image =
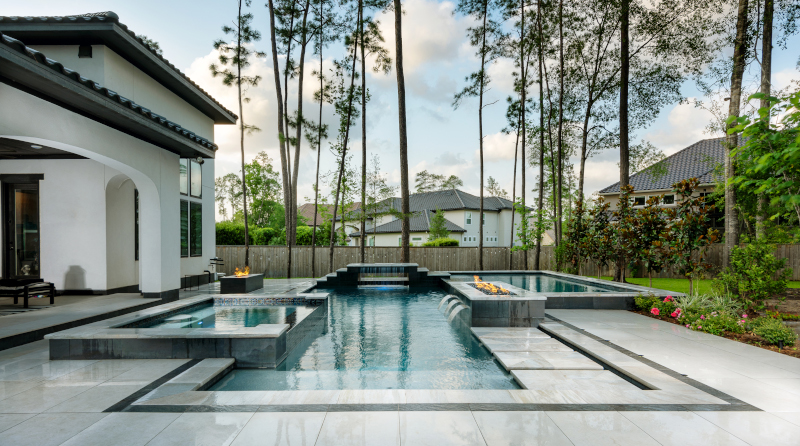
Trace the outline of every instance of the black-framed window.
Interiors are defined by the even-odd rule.
[[[187,159],[180,159],[179,171],[180,181],[180,193],[183,195],[188,195],[189,191],[189,163]]]
[[[189,160],[190,168],[190,196],[200,198],[202,195],[202,169],[201,164],[194,160]]]
[[[180,253],[181,257],[189,257],[189,202],[185,200],[180,200]]]
[[[140,252],[139,220],[139,208],[140,210],[139,201],[139,196],[138,189],[134,189],[134,212],[135,226],[134,230],[135,236],[135,259],[137,262],[140,258]]]
[[[644,206],[645,204],[645,197],[634,197],[634,206]]]
[[[189,239],[190,256],[194,257],[198,256],[202,256],[202,204],[197,202],[190,202],[189,217],[190,234]]]
[[[663,200],[663,204],[674,204],[674,195],[664,195]]]

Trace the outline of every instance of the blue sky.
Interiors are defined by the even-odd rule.
[[[408,111],[409,164],[413,186],[413,174],[424,169],[438,173],[459,175],[465,182],[464,190],[477,194],[479,185],[477,100],[468,100],[456,111],[451,106],[453,94],[462,87],[464,77],[477,68],[477,61],[465,37],[468,19],[452,15],[453,2],[429,0],[404,0],[404,42]],[[230,109],[237,109],[234,89],[225,87],[209,75],[208,65],[215,60],[212,43],[223,36],[220,27],[235,17],[236,1],[73,0],[68,2],[51,0],[28,0],[24,2],[5,2],[2,15],[66,15],[112,10],[120,16],[120,21],[138,34],[144,34],[160,43],[165,57]],[[370,73],[366,81],[373,97],[368,107],[367,141],[369,153],[378,153],[384,170],[394,184],[399,184],[399,165],[395,75],[393,71],[388,75]],[[492,175],[506,190],[511,191],[514,137],[499,133],[505,125],[505,97],[511,94],[511,61],[500,61],[489,69],[494,81],[485,101],[500,101],[484,110],[486,176]],[[662,109],[659,118],[639,135],[670,154],[700,139],[710,137],[704,130],[712,115],[689,105],[670,104]],[[246,152],[248,160],[265,149],[277,162],[276,111],[270,59],[255,61],[251,71],[261,75],[265,81],[249,92],[253,101],[244,108],[246,121],[264,130],[247,139]],[[617,181],[617,151],[598,154],[587,163],[586,192],[590,193]],[[217,157],[217,176],[236,171],[239,160],[238,135],[234,126],[217,126],[216,141],[220,147]],[[788,51],[777,48],[773,60],[773,83],[782,88],[800,77],[796,69],[800,45],[800,37],[789,40]],[[316,156],[304,142],[299,179],[300,197],[312,197]],[[264,37],[256,47],[268,51],[268,11],[259,0],[253,3],[254,23]],[[378,15],[390,54],[394,54],[393,15]],[[314,81],[309,72],[303,94],[306,113],[317,110],[312,98]],[[333,169],[335,160],[329,151],[323,149],[322,172]],[[353,130],[356,163],[360,165],[360,125]],[[290,81],[290,112],[296,108],[297,85]],[[700,95],[692,83],[687,82],[682,90],[686,97]],[[309,54],[306,66],[318,67],[317,57]],[[333,124],[332,112],[328,106],[323,119]],[[529,167],[528,176],[531,185],[535,174]],[[329,49],[330,56],[341,57],[335,49]],[[326,55],[326,69],[332,60]]]

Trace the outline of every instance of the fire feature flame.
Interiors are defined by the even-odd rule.
[[[241,270],[237,267],[234,272],[235,276],[238,277],[245,276],[250,274],[250,270],[249,266],[247,266],[242,270]]]
[[[501,287],[495,286],[494,284],[485,282],[479,278],[481,277],[474,275],[475,284],[474,284],[477,289],[481,290],[490,294],[511,294],[511,292]]]

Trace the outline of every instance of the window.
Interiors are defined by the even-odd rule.
[[[634,197],[634,206],[644,206],[645,202],[645,197]]]
[[[370,237],[369,240],[369,246],[375,246],[375,237]]]
[[[398,237],[398,246],[402,246],[402,236],[400,237]]]
[[[485,214],[486,213],[482,214],[482,222],[485,226]]]
[[[472,223],[472,213],[470,212],[466,212],[466,223],[464,224],[471,225]]]
[[[138,261],[140,257],[139,256],[139,198],[138,189],[134,189],[134,219],[135,245],[135,260]]]
[[[674,204],[674,195],[664,195],[663,200],[663,204]]]
[[[180,159],[179,175],[180,181],[180,193],[184,195],[188,195],[189,190],[188,189],[188,176],[189,168],[187,159]]]
[[[200,198],[202,194],[202,169],[200,163],[194,160],[190,160],[190,178],[191,196]]]
[[[180,200],[180,253],[181,257],[189,257],[189,202],[185,200]]]
[[[190,255],[193,257],[202,256],[202,203],[190,202],[190,209],[189,217],[190,235],[189,242],[190,248]]]
[[[413,236],[412,241],[422,241],[422,237],[414,237]]]

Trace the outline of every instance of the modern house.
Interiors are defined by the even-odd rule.
[[[696,194],[704,196],[713,192],[716,184],[721,178],[717,176],[722,173],[718,168],[724,163],[726,151],[724,146],[725,138],[714,138],[699,141],[664,159],[651,168],[638,172],[630,177],[630,184],[635,188],[631,196],[635,206],[643,206],[650,196],[664,196],[663,206],[674,206],[676,198],[672,192],[672,185],[680,181],[696,177],[700,183]],[[611,204],[610,209],[616,209],[619,203],[620,187],[618,182],[599,191],[599,195]]]
[[[89,294],[141,291],[145,297],[176,299],[183,281],[206,282],[210,258],[215,257],[214,192],[214,124],[234,124],[237,118],[120,22],[113,12],[63,17],[0,17],[0,181],[2,185],[2,278],[41,278],[54,284],[59,292]]]
[[[415,214],[410,220],[411,243],[418,246],[428,241],[431,220],[435,211],[443,210],[450,237],[459,241],[459,246],[474,247],[479,246],[479,220],[480,198],[460,190],[453,189],[431,192],[410,194],[410,211]],[[515,216],[514,231],[511,230],[512,201],[499,197],[484,197],[484,247],[508,247],[512,239],[517,243],[517,232],[520,216]],[[367,246],[399,246],[401,242],[401,221],[391,214],[377,217],[375,222],[367,221]],[[382,209],[391,209],[399,211],[401,207],[401,198],[394,197],[385,201]],[[349,234],[352,245],[358,246],[362,237],[357,229]],[[359,222],[345,221],[346,226],[359,228]],[[545,237],[545,244],[549,237]]]

